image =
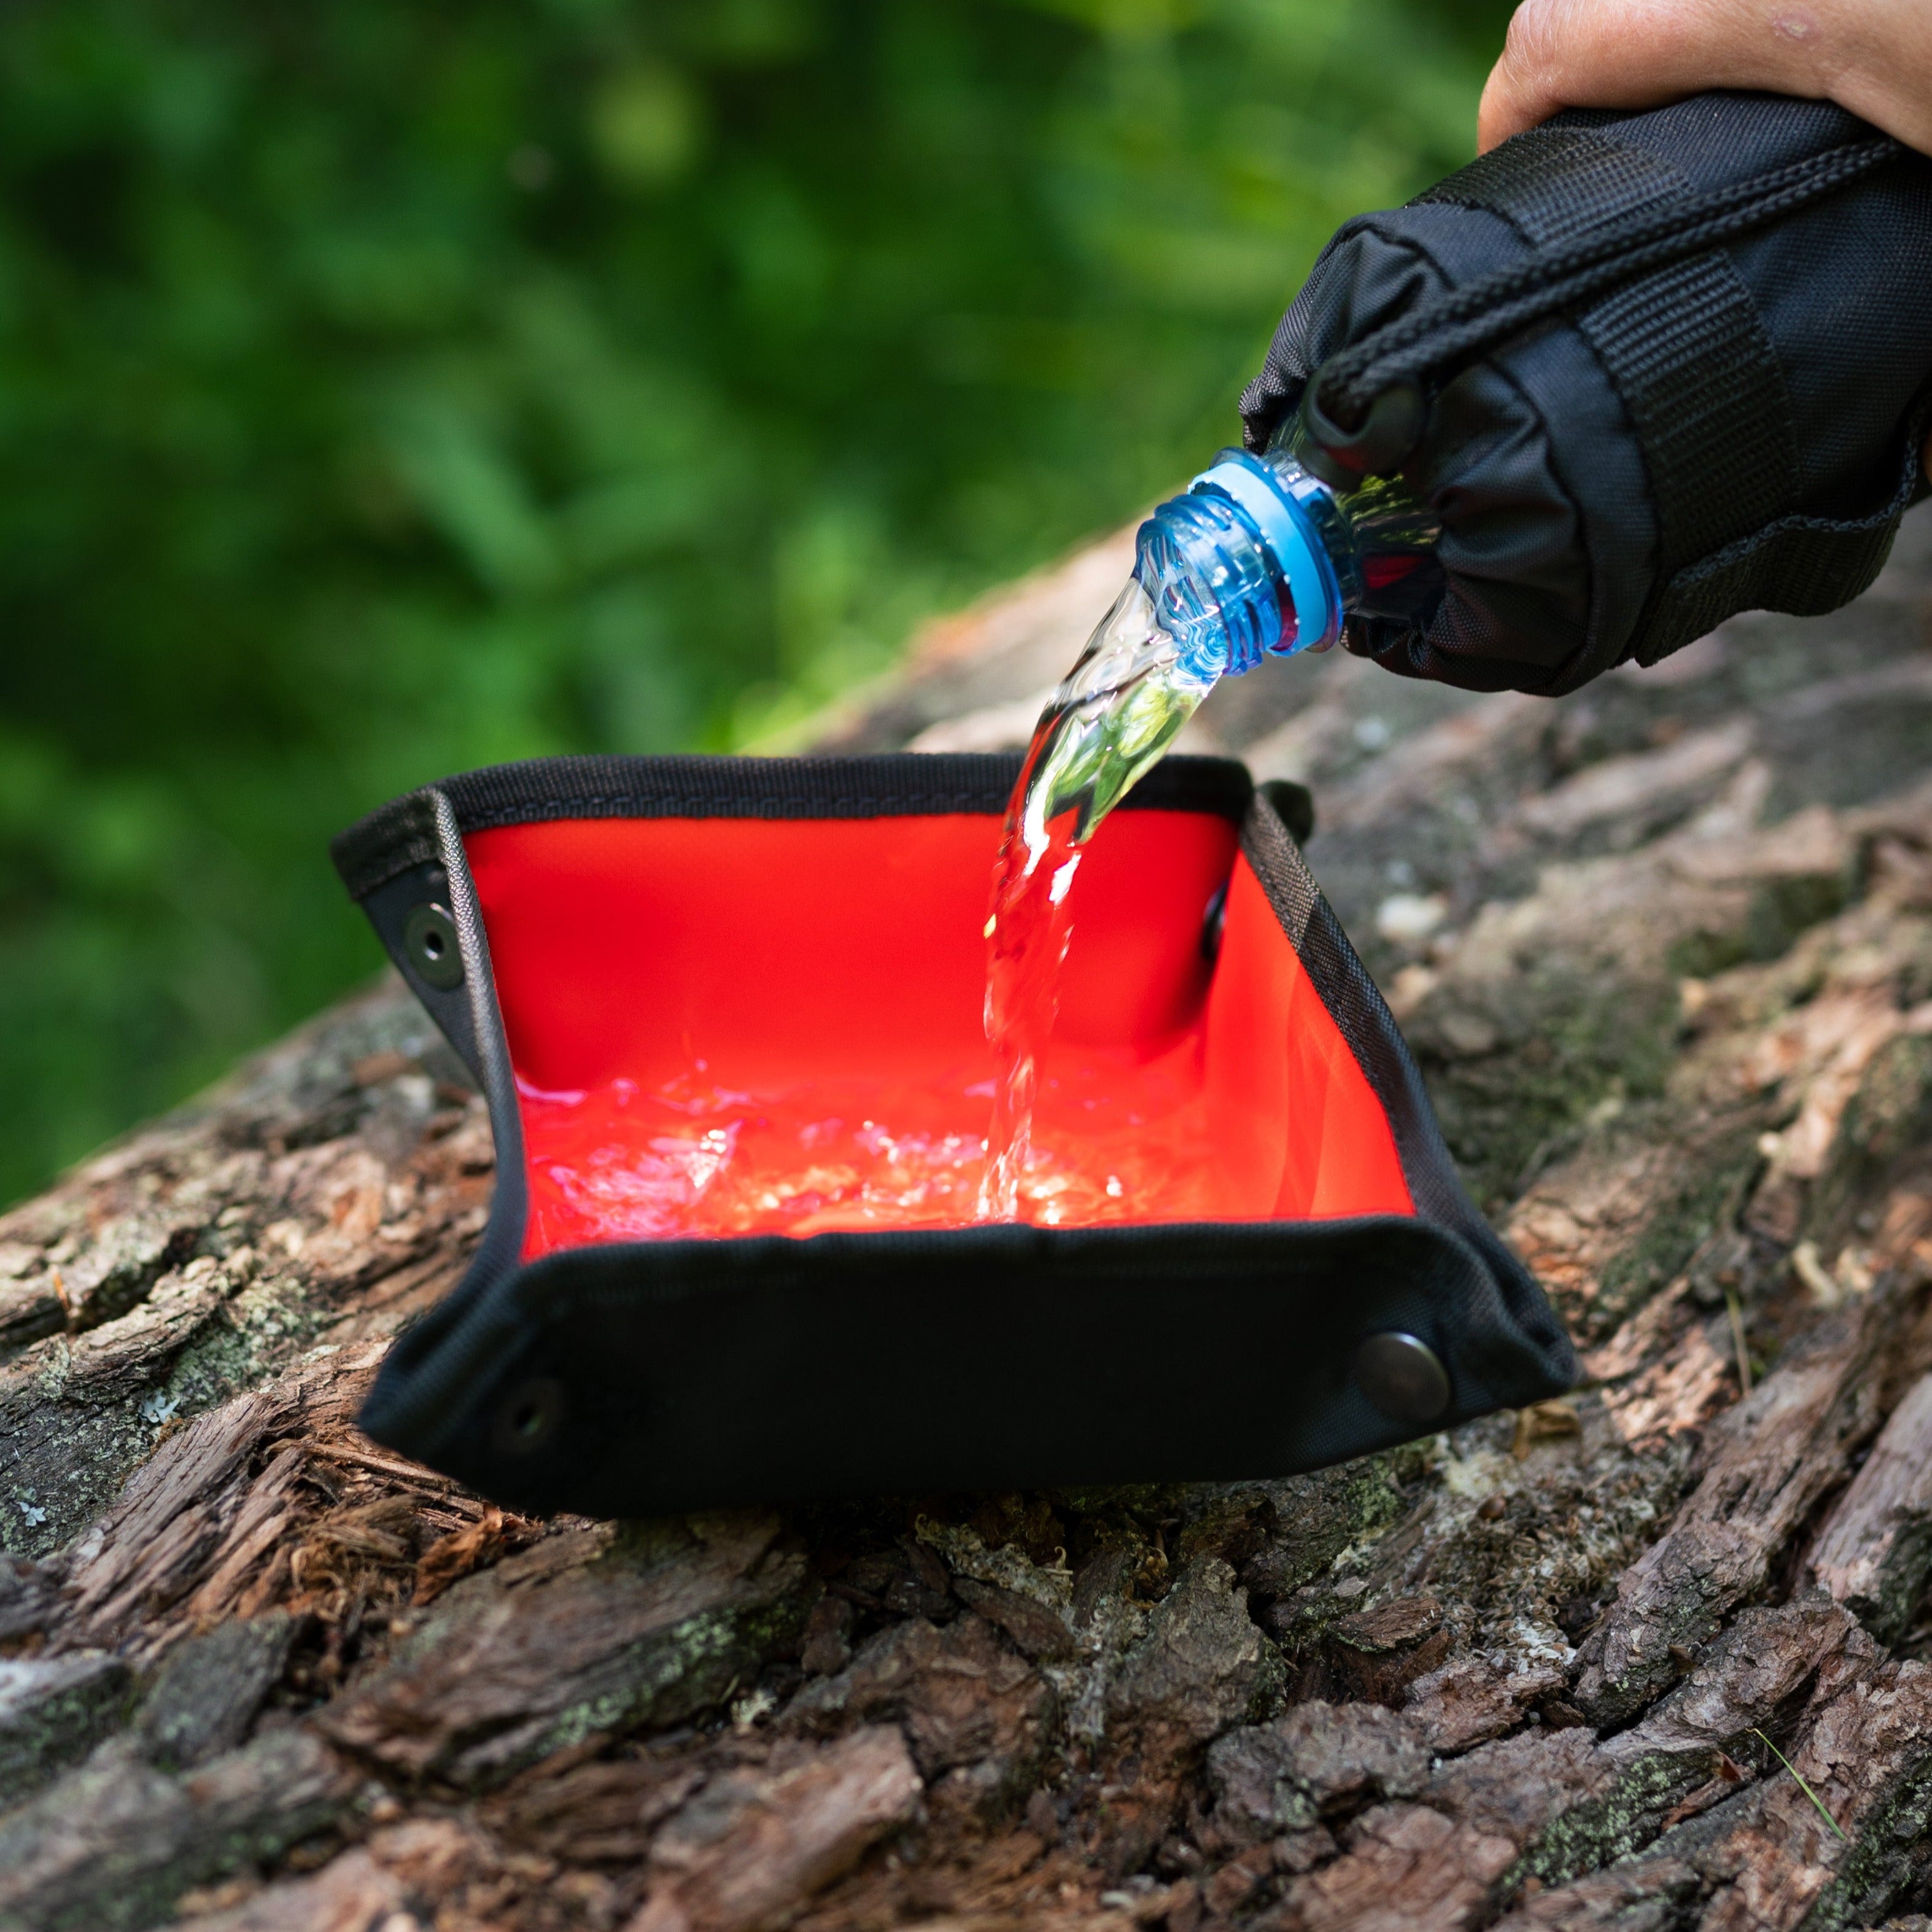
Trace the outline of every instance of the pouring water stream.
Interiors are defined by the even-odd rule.
[[[994,875],[992,910],[984,932],[989,946],[985,1022],[996,1061],[995,1097],[977,1214],[982,1220],[1013,1220],[1030,1152],[1040,1061],[1058,1012],[1058,980],[1072,936],[1068,895],[1086,842],[1103,818],[1164,752],[1216,680],[1190,665],[1137,578],[1131,578],[1037,723],[1008,812]]]

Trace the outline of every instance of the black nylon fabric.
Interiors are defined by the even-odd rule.
[[[841,1235],[566,1250],[504,1278],[469,1317],[488,1342],[473,1351],[464,1398],[434,1438],[412,1425],[400,1379],[386,1369],[360,1420],[369,1433],[514,1508],[634,1516],[879,1492],[914,1493],[1285,1474],[1353,1459],[1427,1432],[1380,1414],[1352,1381],[1348,1364],[1365,1331],[1418,1335],[1451,1366],[1456,1394],[1430,1430],[1558,1394],[1574,1375],[1566,1346],[1552,1375],[1514,1330],[1487,1268],[1454,1233],[1403,1218],[1310,1223],[1288,1238],[1256,1226],[1185,1226],[1132,1230],[968,1229],[941,1235]],[[516,1421],[540,1403],[556,1420],[532,1444]]]
[[[1531,281],[1556,250],[1589,249],[1598,232],[1654,235],[1695,203],[1770,178],[1802,206],[1642,271],[1430,374],[1430,425],[1401,473],[1442,517],[1445,597],[1426,628],[1352,619],[1348,644],[1396,670],[1479,688],[1559,693],[1626,659],[1652,663],[1742,608],[1818,612],[1850,601],[1877,574],[1904,508],[1923,491],[1916,457],[1932,364],[1932,160],[1878,143],[1874,129],[1829,104],[1719,93],[1646,113],[1570,112],[1490,152],[1402,209],[1358,218],[1331,241],[1278,329],[1262,371],[1241,400],[1250,447],[1261,448],[1299,406],[1310,377],[1333,357],[1492,277]],[[1847,184],[1804,189],[1836,167]]]

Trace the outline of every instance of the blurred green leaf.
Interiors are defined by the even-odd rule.
[[[590,105],[589,127],[592,145],[608,177],[619,186],[647,190],[664,189],[691,170],[704,140],[706,115],[703,99],[689,79],[660,61],[638,61],[606,75],[593,94]]]
[[[455,768],[557,751],[721,748],[782,730],[885,663],[916,620],[1128,516],[1234,434],[1233,401],[1316,250],[1350,212],[1405,198],[1467,157],[1479,82],[1508,16],[1503,0],[484,0],[458,9],[400,0],[279,10],[229,0],[16,0],[0,41],[0,1201],[194,1086],[374,968],[379,955],[327,867],[327,836],[387,796]]]

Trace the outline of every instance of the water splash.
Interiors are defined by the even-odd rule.
[[[889,1082],[818,1080],[750,1090],[719,1087],[688,1072],[657,1086],[623,1078],[583,1090],[548,1091],[520,1082],[529,1196],[525,1257],[593,1243],[963,1227],[975,1221],[988,1090],[982,1066]],[[1046,1127],[1019,1196],[1026,1220],[1062,1227],[1214,1218],[1224,1213],[1196,1044],[1186,1042],[1154,1063],[1095,1052],[1057,1060]]]
[[[988,956],[985,1023],[996,1062],[995,1096],[977,1208],[981,1220],[1015,1220],[1030,1156],[1040,1060],[1058,1013],[1059,977],[1072,935],[1069,894],[1085,844],[1107,815],[1166,749],[1216,680],[1188,663],[1137,578],[1132,577],[1040,718],[1008,808],[986,926]]]

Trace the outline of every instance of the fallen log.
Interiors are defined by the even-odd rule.
[[[1574,1396],[1318,1475],[1106,1491],[902,1498],[634,1526],[522,1520],[361,1438],[352,1416],[389,1337],[457,1280],[480,1234],[492,1179],[488,1126],[460,1067],[393,981],[344,1003],[178,1114],[136,1132],[0,1224],[0,1928],[474,1928],[755,1932],[778,1926],[1351,1928],[1875,1926],[1932,1904],[1932,527],[1916,519],[1876,589],[1833,618],[1744,617],[1649,671],[1621,670],[1554,704],[1403,683],[1339,653],[1228,686],[1190,727],[1193,741],[1314,791],[1311,862],[1404,1023],[1472,1188],[1548,1285],[1585,1354]],[[820,724],[828,746],[986,749],[1016,741],[1124,564],[1118,538],[931,632],[896,676]]]

